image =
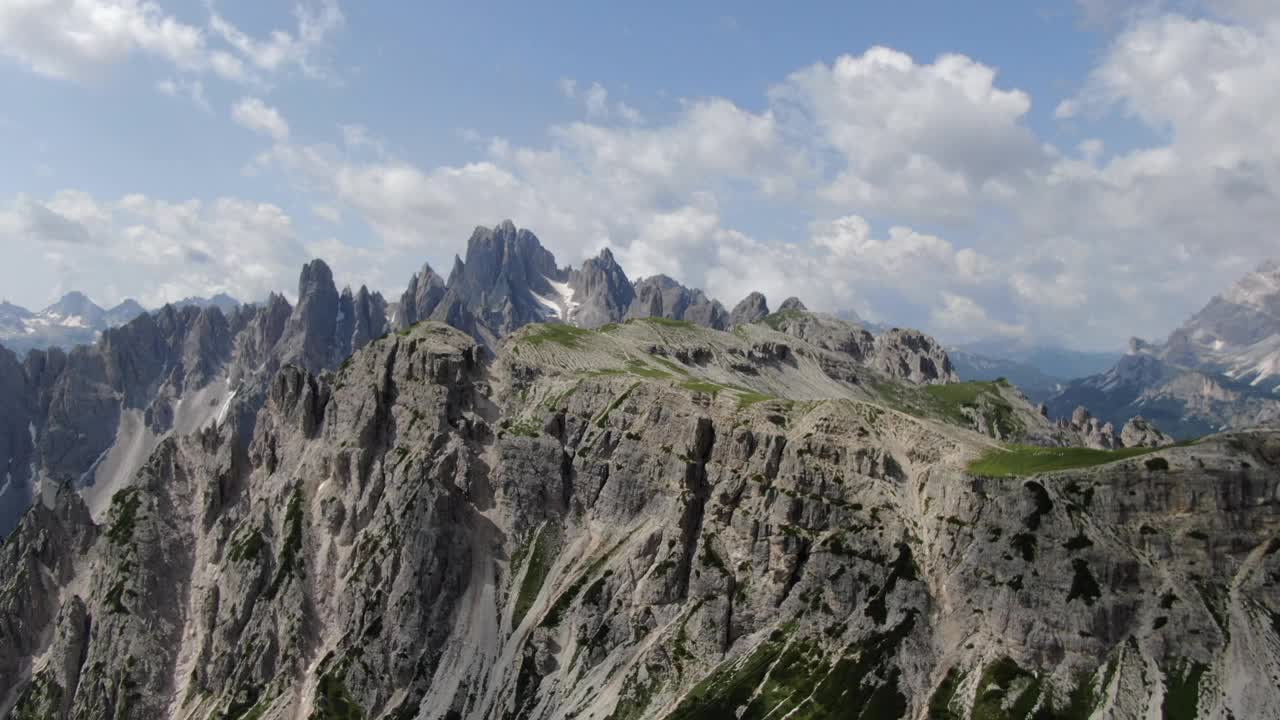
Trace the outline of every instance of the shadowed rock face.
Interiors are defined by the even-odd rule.
[[[657,317],[690,322],[694,324],[715,329],[724,329],[729,323],[728,314],[720,303],[707,297],[701,290],[690,290],[667,276],[657,275],[638,281],[635,286],[635,298],[627,314],[631,318]]]
[[[424,264],[423,268],[412,277],[398,304],[395,325],[397,329],[407,328],[420,321],[430,318],[446,292],[444,281],[428,264]]]
[[[586,328],[594,328],[624,319],[635,297],[635,291],[622,268],[618,265],[610,251],[606,247],[597,257],[585,260],[581,268],[571,273],[570,284],[574,291],[574,299],[582,304],[574,313],[572,319],[575,325]]]
[[[447,283],[448,289],[444,299],[437,308],[433,319],[444,320],[461,305],[495,340],[526,324],[546,319],[546,309],[533,297],[555,295],[550,280],[560,280],[562,276],[551,253],[544,249],[533,232],[517,228],[508,220],[491,229],[478,226],[468,242],[465,261],[457,260]]]
[[[5,458],[6,462],[0,475],[0,529],[13,528],[21,511],[29,504],[29,473],[34,450],[30,429],[37,415],[38,409],[35,395],[21,364],[12,352],[0,346],[0,458]]]
[[[431,322],[373,341],[332,374],[285,366],[266,385],[258,415],[163,441],[97,526],[73,492],[31,509],[0,555],[0,712],[57,717],[683,718],[837,716],[849,707],[881,717],[1008,717],[1013,703],[1051,717],[1156,717],[1174,707],[1198,716],[1276,717],[1280,702],[1280,548],[1280,432],[1257,430],[1055,474],[1000,478],[971,475],[967,462],[993,449],[989,440],[946,409],[931,410],[931,390],[761,322],[726,334],[680,323],[636,319],[598,332],[538,326],[521,329],[489,354],[462,332]],[[1055,430],[1014,392],[996,388],[1027,436]]]

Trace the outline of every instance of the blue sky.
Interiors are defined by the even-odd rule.
[[[1280,15],[1263,2],[1035,2],[949,3],[812,3],[799,10],[766,3],[406,3],[89,0],[0,0],[0,187],[0,296],[37,308],[76,288],[105,305],[133,295],[148,305],[222,290],[251,301],[271,290],[292,291],[299,265],[314,255],[328,259],[341,282],[366,283],[394,298],[423,261],[445,271],[474,226],[508,218],[535,231],[563,263],[575,263],[609,245],[633,277],[662,271],[731,303],[756,288],[777,302],[794,293],[819,310],[852,309],[873,320],[921,327],[952,342],[991,337],[1113,350],[1130,335],[1161,336],[1254,264],[1274,255],[1280,144],[1268,118],[1280,110]]]

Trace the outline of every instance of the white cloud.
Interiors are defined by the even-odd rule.
[[[93,74],[103,66],[121,61],[131,53],[138,52],[160,57],[170,61],[180,69],[195,70],[202,66],[205,49],[204,37],[200,29],[184,23],[165,13],[153,2],[133,0],[24,0],[0,4],[0,51],[22,62],[38,73],[63,78],[79,78]]]
[[[581,101],[587,119],[593,121],[620,120],[627,124],[636,125],[644,122],[644,117],[638,110],[622,101],[610,104],[608,90],[597,81],[580,91],[577,81],[571,78],[561,78],[557,84],[562,95],[569,99]]]
[[[136,54],[162,59],[180,73],[197,74],[211,72],[223,80],[261,85],[261,79],[245,66],[245,61],[269,75],[294,66],[309,76],[326,76],[311,56],[345,21],[336,0],[321,0],[317,7],[302,3],[295,7],[296,30],[274,30],[264,39],[256,39],[214,11],[206,28],[180,19],[152,0],[15,0],[0,3],[0,54],[8,55],[41,75],[80,81],[90,79]]]
[[[311,57],[313,50],[324,43],[332,33],[343,26],[345,19],[336,0],[322,0],[319,6],[315,8],[300,4],[295,7],[297,30],[292,33],[281,30],[272,31],[266,39],[257,39],[246,33],[215,11],[210,20],[210,29],[237,51],[250,63],[263,71],[276,72],[288,66],[296,66],[308,75],[320,77],[325,75],[324,71],[314,64]]]
[[[195,199],[175,204],[135,194],[115,200],[102,200],[80,191],[62,191],[43,201],[23,196],[0,208],[0,254],[26,259],[0,268],[0,281],[16,296],[45,302],[68,290],[82,290],[101,303],[113,303],[131,295],[150,307],[192,295],[209,295],[224,291],[244,300],[262,299],[270,291],[287,290],[307,254],[288,215],[276,206],[225,197],[208,204]]]
[[[1040,144],[1022,122],[1032,103],[1026,92],[997,88],[995,69],[961,55],[943,55],[930,64],[919,64],[906,54],[877,46],[859,56],[843,55],[830,65],[820,63],[794,73],[770,92],[779,116],[787,119],[795,136],[819,136],[823,152],[835,152],[838,161],[834,175],[818,194],[834,206],[869,211],[909,213],[917,217],[971,216],[1004,185],[1014,184],[1046,162]]]
[[[288,124],[281,114],[274,108],[265,104],[261,99],[250,97],[246,97],[237,102],[232,109],[232,118],[239,124],[255,132],[266,134],[278,142],[287,140],[289,136],[289,128]]]
[[[186,80],[179,78],[162,80],[156,84],[157,90],[163,94],[170,97],[188,99],[198,107],[207,112],[212,109],[206,97],[203,83],[199,80]]]
[[[1016,340],[1027,336],[1027,328],[1021,325],[1004,322],[990,318],[983,306],[968,297],[944,291],[941,295],[942,303],[933,309],[930,319],[930,327],[958,341],[986,340],[995,337]]]

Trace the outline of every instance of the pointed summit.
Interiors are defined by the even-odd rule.
[[[411,277],[409,284],[400,299],[395,318],[395,325],[397,329],[407,328],[418,322],[429,318],[446,292],[445,281],[425,262],[422,269]],[[461,261],[457,260],[455,265],[461,265]],[[460,268],[454,271],[460,273]]]
[[[766,298],[761,292],[752,292],[736,305],[730,315],[730,325],[736,325],[757,323],[770,314]]]
[[[323,260],[315,259],[303,266],[298,280],[298,298],[281,340],[285,348],[281,358],[283,363],[295,362],[309,368],[322,368],[331,365],[330,361],[335,352],[336,320],[339,310],[339,297],[330,268]]]
[[[572,300],[578,305],[572,316],[573,324],[587,329],[622,320],[634,298],[634,288],[608,248],[604,248],[596,257],[586,260],[581,268],[572,272],[568,284],[572,291]]]
[[[457,300],[467,306],[480,324],[495,336],[503,336],[526,324],[546,320],[550,312],[547,304],[553,304],[560,294],[552,283],[563,283],[567,274],[557,267],[554,256],[542,246],[536,235],[526,229],[518,229],[509,219],[492,229],[477,227],[468,242],[465,261],[456,261],[448,283],[448,294],[456,297],[447,304],[454,315],[459,311]]]
[[[67,292],[63,297],[40,313],[62,324],[70,326],[81,326],[94,329],[100,329],[105,326],[105,311],[82,293],[77,291]]]
[[[797,311],[806,311],[808,310],[804,303],[797,297],[793,296],[783,301],[779,308],[779,312],[792,310]]]

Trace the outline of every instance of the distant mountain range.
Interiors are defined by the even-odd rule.
[[[1069,417],[1077,406],[1087,406],[1096,417],[1119,426],[1133,416],[1141,414],[1178,438],[1194,437],[1225,428],[1258,424],[1280,419],[1280,263],[1268,262],[1239,280],[1174,331],[1164,343],[1155,344],[1136,338],[1131,341],[1130,351],[1106,371],[1072,381],[1048,401],[1049,411],[1055,417]]]
[[[1012,346],[1006,341],[991,340],[949,347],[947,351],[961,379],[986,381],[1003,378],[1018,386],[1030,398],[1037,401],[1045,401],[1058,392],[1072,379],[1102,372],[1119,360],[1121,353],[1082,352],[1059,347],[1042,345],[1028,347]]]
[[[31,350],[58,347],[66,348],[93,343],[104,330],[121,326],[148,311],[134,299],[128,299],[109,309],[103,309],[81,292],[70,292],[50,306],[35,312],[6,301],[0,303],[0,344],[21,355]],[[211,298],[189,297],[172,304],[178,308],[190,306],[197,307],[218,306],[225,314],[241,304],[227,294],[218,294]]]

